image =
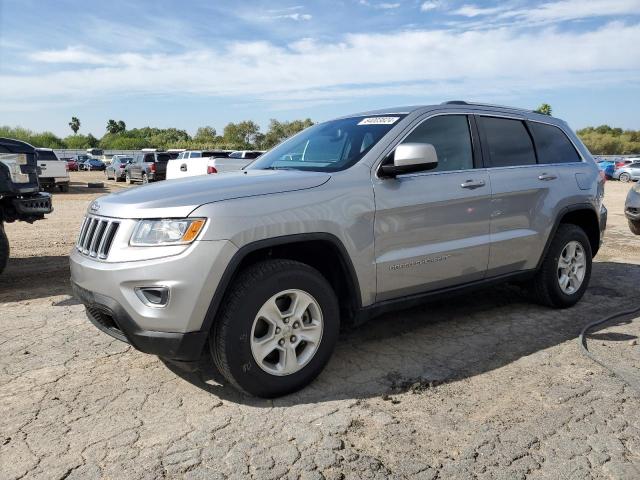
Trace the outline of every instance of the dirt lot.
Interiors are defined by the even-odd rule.
[[[69,295],[67,258],[88,202],[103,193],[126,187],[111,183],[105,192],[94,193],[77,183],[68,194],[55,194],[55,212],[44,222],[8,225],[7,231],[13,246],[11,262],[0,283],[0,478],[210,478],[306,478],[533,479],[640,478],[640,400],[637,392],[580,354],[576,338],[583,325],[614,311],[640,305],[640,237],[631,236],[621,211],[628,185],[611,182],[606,186],[609,221],[606,243],[598,256],[589,290],[581,303],[570,310],[554,311],[532,304],[516,287],[500,287],[468,298],[432,304],[378,318],[359,330],[343,335],[329,367],[312,386],[295,395],[273,401],[245,398],[220,382],[216,372],[205,366],[199,374],[185,374],[102,334],[87,321],[82,308]],[[594,333],[589,344],[595,353],[640,380],[640,347],[633,344],[640,332],[640,318],[630,318]],[[81,183],[98,174],[79,172],[72,179]]]

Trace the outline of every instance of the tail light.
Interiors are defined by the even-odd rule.
[[[214,174],[218,173],[217,169],[213,166],[208,166],[207,169],[207,174]]]
[[[150,167],[150,171],[154,173],[156,172],[156,164],[154,163],[152,163]]]
[[[120,164],[120,168],[123,169],[127,166],[124,164]]]

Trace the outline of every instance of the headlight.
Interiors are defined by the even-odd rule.
[[[207,220],[198,218],[190,219],[171,219],[149,220],[140,220],[137,225],[130,240],[130,245],[136,246],[184,245],[188,244],[195,240],[205,224]]]

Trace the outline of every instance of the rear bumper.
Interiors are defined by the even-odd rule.
[[[173,360],[184,361],[196,361],[200,358],[208,335],[207,331],[198,331],[182,333],[178,332],[166,332],[141,329],[120,304],[112,298],[84,289],[72,281],[73,293],[85,306],[88,319],[100,330],[117,339],[132,345],[136,349],[146,353]]]

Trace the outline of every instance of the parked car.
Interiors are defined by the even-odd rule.
[[[629,163],[615,170],[613,174],[613,178],[621,181],[622,182],[636,181],[640,180],[640,161],[635,161],[637,162]]]
[[[70,179],[68,171],[68,166],[66,162],[59,160],[53,149],[40,148],[36,148],[37,162],[39,173],[38,175],[40,186],[45,190],[51,191],[57,188],[62,192],[69,192]]]
[[[34,147],[24,142],[0,137],[0,274],[5,268],[9,259],[10,249],[9,242],[3,224],[18,221],[24,221],[30,223],[44,218],[45,214],[51,213],[52,209],[51,195],[40,192],[38,177],[37,155]],[[34,231],[34,237],[38,235]]]
[[[104,171],[106,168],[106,164],[102,161],[98,159],[94,158],[89,158],[91,159],[86,160],[82,163],[79,164],[79,170],[88,171]]]
[[[167,164],[170,158],[169,154],[165,152],[151,151],[144,151],[134,155],[133,160],[125,170],[126,175],[126,179],[130,184],[138,181],[144,184],[151,182],[164,180],[166,178]]]
[[[217,173],[214,169],[213,157],[227,157],[231,152],[220,150],[191,150],[178,153],[177,158],[171,158],[167,165],[166,179],[172,179]]]
[[[112,179],[118,181],[125,181],[126,177],[126,168],[133,160],[133,156],[114,155],[111,160],[110,164],[106,166],[105,171],[105,175],[107,180]]]
[[[615,162],[606,160],[602,160],[598,162],[597,163],[598,167],[604,174],[606,179],[612,179],[613,174],[615,170]]]
[[[68,169],[68,171],[78,171],[79,167],[78,161],[74,158],[71,158],[66,160]]]
[[[630,230],[636,235],[640,235],[640,183],[637,184],[631,188],[627,196],[625,204],[625,215],[627,218]]]
[[[290,393],[307,385],[320,373],[332,354],[342,324],[358,325],[373,315],[436,297],[506,281],[521,281],[542,304],[557,308],[571,307],[581,299],[590,280],[592,259],[600,247],[608,213],[603,203],[604,183],[590,153],[564,121],[529,111],[456,101],[432,106],[392,108],[344,117],[312,126],[270,150],[242,171],[162,183],[105,196],[90,204],[71,258],[72,288],[96,327],[142,351],[181,362],[198,361],[206,350],[231,385],[256,396],[272,397]]]

